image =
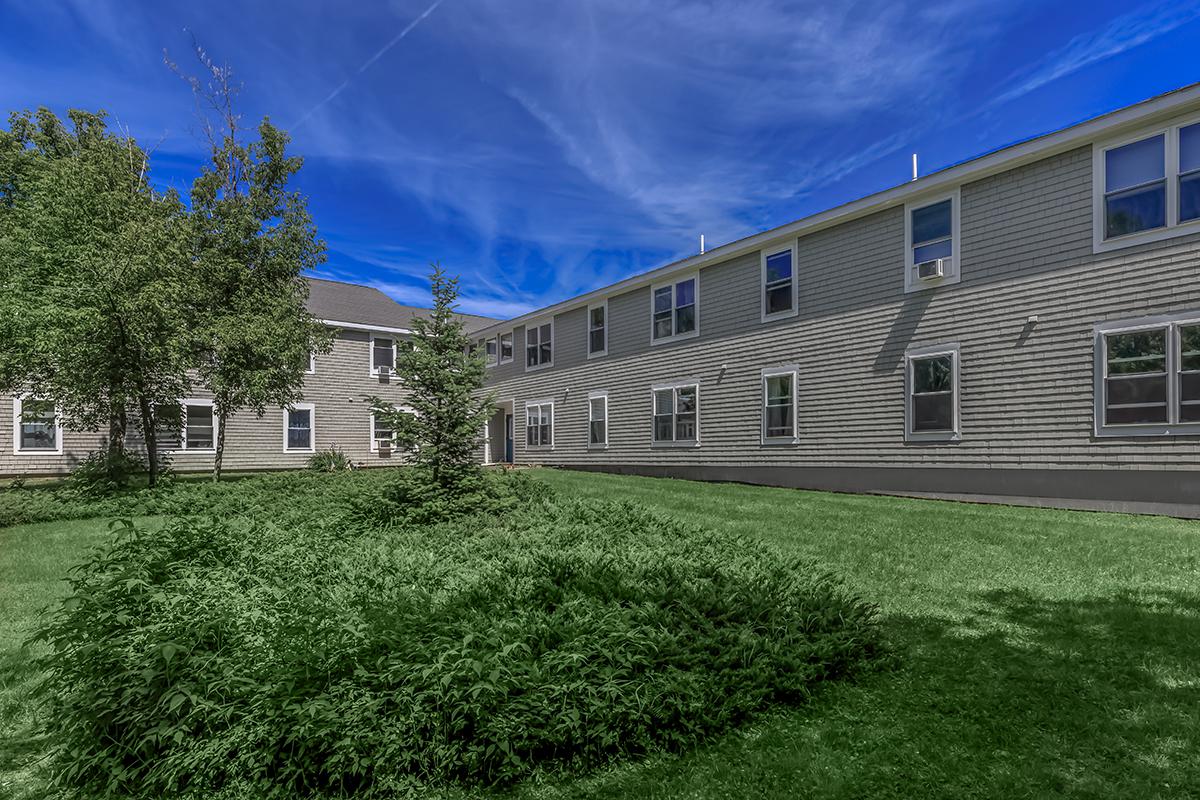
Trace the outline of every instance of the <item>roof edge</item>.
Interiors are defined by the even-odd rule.
[[[796,237],[893,207],[926,194],[931,194],[1046,158],[1096,140],[1118,135],[1123,129],[1138,127],[1181,113],[1193,105],[1200,106],[1200,81],[1082,121],[1069,126],[997,149],[904,183],[767,230],[664,265],[617,282],[475,331],[472,336],[497,332],[615,295],[622,294],[663,279],[678,272],[692,271],[760,249],[779,239]]]

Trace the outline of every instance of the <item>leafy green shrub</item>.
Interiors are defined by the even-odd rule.
[[[248,785],[260,795],[380,792],[412,782],[506,784],[538,772],[575,772],[647,751],[685,749],[770,707],[803,702],[822,682],[852,675],[881,651],[874,610],[810,563],[783,556],[759,543],[686,525],[630,504],[559,500],[530,491],[525,504],[499,515],[484,513],[440,524],[353,533],[331,516],[308,525],[179,520],[150,535],[127,524],[118,542],[75,573],[72,592],[46,630],[50,738],[58,743],[56,773],[61,784],[86,792],[152,797]]]
[[[112,494],[129,487],[135,477],[147,473],[148,467],[146,461],[136,454],[126,451],[111,453],[106,450],[91,453],[75,466],[66,482],[68,488],[84,495],[99,496]]]
[[[315,453],[308,459],[308,469],[317,472],[341,472],[353,469],[353,462],[346,456],[344,452],[335,446]]]
[[[379,495],[363,495],[355,506],[352,516],[360,527],[379,528],[413,525],[425,525],[448,521],[468,515],[487,512],[498,514],[548,498],[553,494],[551,487],[520,472],[486,471],[481,469],[461,470],[457,481],[449,488],[438,485],[426,467],[414,466],[392,472]]]

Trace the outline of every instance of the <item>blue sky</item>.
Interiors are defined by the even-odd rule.
[[[5,111],[36,107],[105,109],[153,152],[154,180],[186,190],[204,155],[189,89],[163,65],[163,50],[191,70],[189,32],[245,82],[241,108],[248,121],[266,115],[292,133],[294,151],[307,159],[298,180],[330,251],[321,276],[376,285],[403,303],[426,304],[428,263],[436,259],[463,278],[462,311],[513,316],[696,252],[701,232],[712,247],[908,180],[911,152],[919,153],[922,173],[1200,80],[1200,2],[959,2],[941,5],[898,2],[674,2],[670,0],[439,0],[394,0],[390,2],[58,1],[40,3],[0,1],[0,105]]]

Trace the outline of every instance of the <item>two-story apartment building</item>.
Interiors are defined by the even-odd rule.
[[[410,334],[411,321],[425,310],[397,304],[381,292],[370,287],[310,278],[308,310],[336,332],[331,353],[312,356],[304,381],[302,402],[266,413],[261,419],[252,413],[237,414],[228,421],[224,467],[232,471],[300,468],[317,451],[336,446],[355,462],[365,465],[389,464],[391,433],[377,424],[365,398],[375,395],[403,406],[406,392],[394,375],[397,344]],[[29,397],[0,395],[0,413],[10,413],[11,426],[0,426],[0,475],[40,475],[65,473],[89,453],[104,447],[104,433],[65,429],[53,406]],[[174,469],[187,472],[212,469],[218,423],[209,396],[199,390],[194,397],[180,398],[182,429],[167,434],[161,446]],[[496,321],[487,318],[460,315],[468,330]]]
[[[1200,502],[1200,84],[972,160],[850,203],[720,247],[477,332],[489,360],[488,388],[498,398],[483,447],[485,460],[849,491],[1059,500],[1145,510]]]

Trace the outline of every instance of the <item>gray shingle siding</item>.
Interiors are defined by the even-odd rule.
[[[585,310],[582,306],[556,315],[555,367],[545,371],[498,370],[490,374],[490,388],[499,398],[516,400],[516,462],[585,466],[678,468],[705,466],[845,467],[1194,470],[1200,467],[1200,436],[1101,439],[1093,436],[1094,324],[1106,320],[1200,309],[1200,237],[1195,235],[1094,255],[1092,251],[1092,150],[1087,145],[961,186],[961,283],[904,294],[904,209],[898,206],[810,233],[799,240],[797,264],[800,304],[797,317],[765,323],[760,320],[758,251],[699,269],[699,338],[650,346],[650,289],[643,287],[609,298],[609,356],[585,360]],[[911,346],[953,343],[961,349],[961,442],[909,443],[904,436],[904,353]],[[666,450],[651,446],[651,385],[688,377],[700,380],[700,447]],[[799,445],[760,444],[762,368],[798,364]],[[521,432],[526,399],[555,398],[555,450],[527,453]],[[587,450],[587,394],[597,389],[609,392],[609,449]]]

